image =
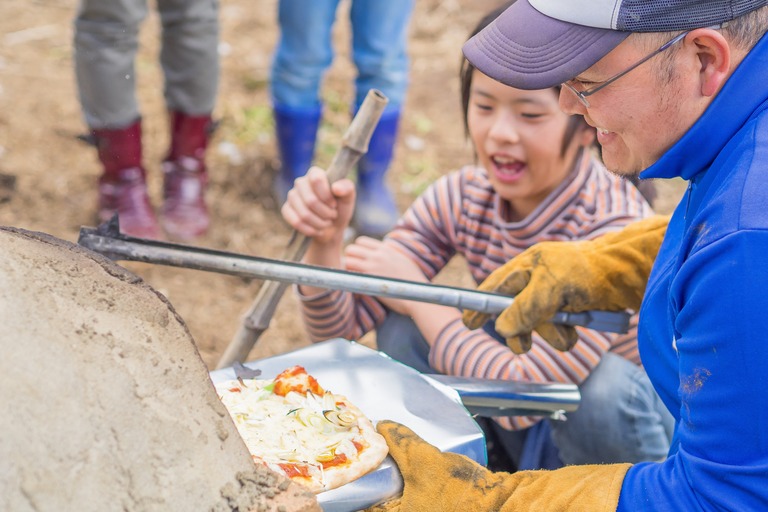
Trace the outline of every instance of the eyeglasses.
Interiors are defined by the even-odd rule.
[[[628,68],[621,72],[591,88],[583,91],[579,91],[574,84],[579,83],[574,79],[568,80],[562,84],[575,94],[582,104],[589,109],[590,106],[587,97],[596,93],[630,72],[655,56],[663,52],[684,38],[689,33],[687,31],[680,34],[660,47],[652,53],[648,55]]]

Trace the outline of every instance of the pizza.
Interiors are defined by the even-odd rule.
[[[339,487],[360,477],[379,466],[389,452],[386,442],[366,416],[345,397],[323,389],[315,378],[308,374],[302,366],[295,366],[284,371],[273,379],[245,379],[229,380],[215,384],[217,392],[228,411],[254,460],[318,493]]]

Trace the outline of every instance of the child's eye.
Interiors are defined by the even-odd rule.
[[[474,105],[478,110],[485,111],[492,111],[493,107],[492,106],[487,104],[475,103]]]
[[[525,112],[520,114],[522,118],[533,119],[537,119],[543,117],[544,114],[536,113],[525,113]]]

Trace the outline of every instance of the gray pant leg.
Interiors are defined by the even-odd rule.
[[[567,420],[563,422],[552,421],[552,437],[559,450],[561,460],[567,464],[584,464],[649,461],[658,461],[665,458],[669,449],[675,421],[656,393],[644,370],[623,358],[609,352],[603,356],[600,363],[580,386],[581,402],[578,410],[567,415]]]
[[[394,359],[415,369],[422,373],[438,373],[429,364],[429,353],[430,347],[411,318],[394,312],[390,311],[384,321],[376,328],[376,342],[378,350],[385,353]]]
[[[139,26],[147,14],[146,0],[81,0],[75,21],[74,50],[75,72],[80,100],[84,118],[89,128],[118,128],[128,125],[140,116],[135,91],[135,76],[134,61],[138,46]]]
[[[218,85],[219,71],[218,42],[219,38],[218,13],[218,0],[158,0],[158,8],[162,25],[162,46],[160,59],[165,78],[164,93],[168,109],[192,115],[201,115],[210,114],[214,107]]]
[[[616,354],[606,353],[600,363],[580,386],[581,402],[578,410],[568,414],[566,422],[551,421],[552,438],[559,451],[560,459],[567,464],[583,464],[652,461],[662,460],[667,454],[673,433],[674,419],[657,395],[644,370]],[[390,312],[383,323],[377,327],[377,348],[394,358],[424,373],[436,373],[428,364],[429,347],[410,318]],[[500,443],[515,464],[519,465],[525,431],[507,431],[496,425],[492,425]]]

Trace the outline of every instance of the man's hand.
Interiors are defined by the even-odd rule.
[[[502,472],[494,473],[463,455],[441,452],[403,425],[390,421],[381,421],[376,428],[384,437],[403,477],[404,485],[402,497],[371,509],[370,512],[388,511],[417,512],[433,511],[448,512],[543,512],[615,510],[624,476],[631,464],[572,466],[554,471],[523,471],[512,474]]]
[[[503,503],[512,492],[515,484],[508,480],[510,473],[501,473],[495,474],[465,456],[452,453],[441,453],[438,449],[426,442],[404,425],[389,421],[384,421],[377,424],[377,429],[385,438],[390,449],[390,454],[395,460],[403,476],[404,482],[404,490],[402,498],[380,510],[425,511],[500,511]]]
[[[575,327],[556,324],[549,321],[557,311],[580,312],[591,310],[619,311],[629,309],[638,311],[649,275],[666,230],[668,217],[654,216],[629,225],[621,231],[605,235],[592,241],[556,242],[542,242],[531,247],[495,271],[479,286],[480,290],[494,292],[515,297],[513,304],[503,311],[494,323],[498,333],[505,337],[510,348],[517,353],[526,353],[532,346],[531,332],[535,330],[549,343],[558,350],[569,350],[578,339]],[[464,311],[463,321],[471,330],[480,327],[488,320],[489,315],[472,311]]]

